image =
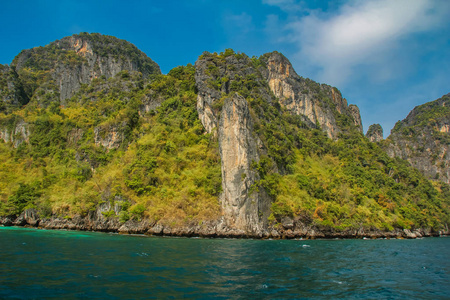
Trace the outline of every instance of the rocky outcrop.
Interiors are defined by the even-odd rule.
[[[123,143],[124,137],[124,133],[126,122],[123,122],[119,124],[114,124],[107,126],[100,126],[94,128],[94,139],[96,146],[102,146],[107,149],[117,149]]]
[[[36,209],[26,209],[13,223],[14,225],[23,226],[27,224],[31,226],[35,227],[39,225],[40,219],[39,215]]]
[[[258,142],[253,133],[253,124],[247,102],[243,97],[236,93],[224,100],[224,104],[221,112],[218,131],[219,147],[220,151],[222,168],[222,184],[223,192],[220,197],[225,218],[230,227],[242,230],[246,232],[261,232],[265,225],[263,220],[267,220],[268,215],[270,211],[270,200],[261,193],[257,192],[252,193],[251,188],[259,178],[257,172],[252,168],[251,163],[259,161]]]
[[[210,132],[217,127],[218,111],[215,107],[223,95],[243,89],[248,89],[247,85],[258,85],[259,96],[272,105],[278,104],[295,114],[304,117],[304,121],[311,127],[318,125],[327,133],[330,138],[336,139],[346,124],[341,124],[339,120],[342,114],[350,119],[351,124],[357,127],[362,133],[362,123],[358,107],[354,105],[348,106],[346,100],[336,88],[323,84],[319,84],[309,79],[305,79],[297,75],[290,62],[281,53],[273,52],[261,56],[257,62],[243,54],[235,55],[225,55],[218,57],[205,52],[196,63],[196,79],[198,90],[198,96],[197,109],[199,113],[199,117],[206,130]]]
[[[357,105],[351,104],[348,107],[348,112],[351,117],[353,117],[353,123],[358,129],[359,127],[360,132],[363,132],[362,120],[361,118],[360,111]]]
[[[45,87],[39,87],[30,90],[29,98],[33,97],[38,100],[58,94],[60,102],[64,105],[66,100],[75,94],[83,84],[89,84],[93,79],[101,77],[108,78],[113,77],[121,71],[140,72],[145,77],[151,74],[161,74],[159,66],[133,45],[128,42],[109,36],[83,33],[61,39],[46,46],[24,50],[12,61],[16,71],[23,76],[34,69],[43,70],[46,77]]]
[[[441,98],[423,105],[415,107],[403,121],[398,121],[387,140],[387,144],[385,148],[390,157],[399,157],[408,161],[416,168],[429,178],[433,180],[440,180],[450,184],[450,93]]]
[[[302,78],[296,73],[291,64],[283,55],[277,52],[266,54],[262,56],[263,60],[267,62],[267,70],[262,71],[267,80],[271,90],[279,100],[281,105],[293,113],[306,116],[313,124],[319,124],[321,128],[325,131],[330,138],[336,139],[341,131],[341,126],[338,122],[337,118],[340,113],[350,117],[354,125],[362,132],[362,126],[361,119],[358,107],[355,105],[348,106],[346,100],[336,88],[323,84],[316,83],[311,80]]]
[[[210,87],[208,83],[211,78],[209,68],[210,65],[214,64],[213,57],[205,52],[195,64],[195,78],[198,91],[197,102],[197,109],[199,118],[207,132],[216,134],[215,130],[218,128],[218,118],[219,110],[215,108],[215,103],[219,102],[221,98],[221,92],[218,90]],[[220,73],[224,73],[226,71],[218,69]]]
[[[144,96],[142,100],[142,104],[139,109],[141,114],[147,113],[153,111],[155,111],[166,99],[158,94],[151,90],[149,93]]]
[[[20,119],[16,119],[10,126],[0,126],[0,138],[5,142],[9,142],[13,144],[14,148],[16,148],[24,142],[28,143],[29,137],[30,135],[29,124]]]
[[[270,212],[270,200],[263,189],[252,192],[252,186],[260,179],[257,173],[252,167],[252,162],[258,162],[261,155],[264,151],[264,147],[254,132],[253,125],[254,121],[251,116],[247,100],[230,86],[229,82],[236,82],[245,77],[249,76],[255,72],[247,56],[237,57],[233,54],[219,59],[215,56],[205,52],[195,65],[196,69],[195,78],[198,91],[197,106],[198,115],[206,131],[213,134],[218,139],[222,168],[222,193],[219,197],[223,212],[224,226],[238,235],[243,235],[251,233],[260,235],[264,232]],[[266,93],[260,93],[267,101],[271,101],[271,97]],[[218,89],[217,81],[224,82]]]
[[[371,124],[366,134],[366,137],[372,142],[379,142],[383,140],[383,130],[381,125],[379,124]]]

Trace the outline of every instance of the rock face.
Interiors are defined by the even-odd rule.
[[[150,93],[144,96],[142,100],[142,104],[140,108],[140,113],[142,114],[155,110],[164,102],[165,98],[158,95],[154,91],[150,91]]]
[[[383,140],[383,130],[381,125],[379,124],[371,124],[366,134],[366,137],[372,142],[379,142]]]
[[[350,118],[352,123],[358,127],[362,133],[362,126],[361,119],[358,107],[355,105],[348,106],[346,100],[336,88],[323,84],[319,84],[307,79],[302,78],[296,73],[291,64],[283,55],[277,52],[266,54],[262,57],[266,61],[267,70],[262,71],[267,80],[271,90],[279,100],[281,105],[297,115],[304,115],[314,124],[319,124],[321,128],[325,131],[330,138],[336,139],[341,129],[337,119],[339,115],[344,115]]]
[[[217,127],[217,112],[214,108],[215,103],[225,94],[234,91],[237,81],[246,82],[252,80],[261,85],[259,96],[273,105],[276,101],[283,107],[295,114],[304,117],[304,121],[311,127],[318,125],[327,133],[330,138],[336,139],[344,124],[338,119],[345,119],[358,128],[362,133],[362,123],[358,107],[354,105],[348,106],[346,100],[336,88],[323,84],[319,84],[309,79],[305,79],[297,75],[290,62],[281,54],[277,52],[262,55],[258,64],[243,54],[239,59],[235,55],[226,56],[220,60],[214,60],[213,56],[205,52],[196,63],[196,80],[198,88],[198,96],[197,109],[199,113],[199,117],[207,131],[210,132]],[[262,87],[268,86],[275,99]]]
[[[259,161],[257,141],[253,135],[253,123],[250,114],[247,102],[243,97],[236,93],[226,99],[220,116],[218,133],[220,153],[221,155],[223,191],[221,198],[222,206],[226,220],[232,227],[250,232],[259,232],[263,229],[262,216],[268,216],[271,201],[258,192],[251,193],[251,188],[259,176],[251,166],[253,161]]]
[[[125,121],[120,124],[117,124],[106,127],[94,127],[94,139],[96,146],[102,146],[107,149],[115,149],[119,147],[122,143],[124,139],[124,128],[126,125]]]
[[[29,124],[20,119],[18,119],[9,126],[0,126],[0,138],[5,142],[11,142],[15,148],[24,142],[28,142],[30,134]]]
[[[251,187],[259,178],[257,173],[250,167],[253,161],[259,161],[261,145],[253,130],[253,122],[246,99],[237,93],[230,93],[229,87],[225,84],[222,91],[216,89],[211,86],[211,65],[218,63],[213,61],[213,57],[205,53],[196,63],[196,84],[198,89],[197,108],[198,113],[205,130],[218,138],[222,169],[222,188],[223,192],[220,196],[224,217],[227,226],[243,233],[248,232],[261,233],[270,212],[270,199],[264,195],[264,191],[251,193]],[[225,58],[214,72],[219,72],[233,79],[241,74],[248,60],[240,61],[233,55]],[[237,66],[233,71],[227,69],[227,65]]]
[[[100,77],[111,78],[123,70],[141,72],[144,77],[153,74],[161,74],[159,66],[133,45],[128,42],[109,36],[83,33],[61,39],[46,46],[24,50],[14,59],[12,64],[24,83],[28,75],[36,70],[43,70],[39,76],[45,76],[45,80],[39,80],[43,83],[28,88],[28,97],[41,100],[50,98],[54,101],[58,100],[64,105],[66,100],[79,90],[82,84],[88,84],[94,79]]]
[[[221,92],[219,90],[211,88],[208,84],[209,79],[210,81],[209,69],[209,65],[213,64],[213,58],[209,55],[204,55],[208,53],[204,53],[198,61],[196,62],[195,67],[196,71],[195,75],[196,83],[198,90],[197,105],[197,109],[199,117],[205,129],[208,133],[212,133],[217,128],[218,124],[218,115],[219,111],[216,109],[214,109],[214,103],[216,103],[220,100],[221,96]]]
[[[361,118],[360,111],[357,105],[351,104],[348,107],[348,113],[353,117],[354,125],[358,127],[361,133],[362,132],[363,132],[362,120]]]
[[[440,180],[450,184],[450,93],[441,98],[423,105],[415,107],[403,121],[398,121],[387,140],[386,151],[392,157],[399,157],[408,161],[430,179]]]

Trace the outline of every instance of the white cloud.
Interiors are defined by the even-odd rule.
[[[354,0],[342,5],[336,12],[326,13],[316,10],[311,10],[307,16],[295,16],[296,12],[293,8],[290,16],[284,25],[283,34],[290,37],[290,41],[298,47],[296,60],[302,61],[303,66],[322,70],[317,75],[319,80],[336,85],[342,85],[353,75],[364,69],[373,80],[387,80],[402,69],[401,65],[408,63],[408,39],[415,34],[432,30],[444,23],[449,21],[450,9],[450,1],[414,0]],[[287,7],[297,7],[301,5],[294,1],[284,0],[264,0],[264,3],[278,6],[287,11]],[[270,16],[271,20],[273,24],[274,17]]]

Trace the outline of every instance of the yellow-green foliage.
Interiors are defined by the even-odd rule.
[[[143,123],[143,136],[130,145],[125,153],[103,169],[99,170],[103,175],[101,186],[113,186],[113,194],[130,199],[137,205],[141,205],[146,208],[144,216],[165,222],[180,223],[194,220],[198,221],[216,217],[220,214],[217,196],[221,189],[220,162],[217,143],[212,141],[208,135],[204,135],[201,123],[197,119],[191,124],[182,125],[187,122],[189,114],[193,113],[187,106],[183,107],[183,103],[178,96],[164,102],[158,113],[146,117]],[[194,93],[185,97],[192,104],[196,97]]]
[[[305,223],[325,226],[340,230],[366,228],[376,228],[390,231],[394,228],[438,228],[449,221],[450,191],[448,185],[439,182],[433,185],[416,170],[408,166],[406,162],[398,159],[391,159],[377,146],[356,133],[350,134],[336,142],[326,139],[321,139],[321,143],[312,143],[314,132],[299,133],[309,141],[300,149],[295,151],[295,162],[290,168],[291,172],[280,179],[277,189],[278,193],[273,203],[271,220],[275,222],[284,216],[297,217]]]
[[[112,211],[103,213],[107,217],[118,217],[122,220],[147,218],[174,225],[216,218],[220,215],[218,196],[221,190],[221,172],[217,141],[205,134],[197,115],[193,65],[173,69],[169,75],[156,75],[144,89],[137,74],[119,73],[114,79],[96,79],[92,85],[83,87],[79,93],[71,99],[66,107],[50,105],[46,108],[29,106],[8,116],[2,115],[0,119],[3,127],[14,127],[18,120],[23,120],[29,125],[30,135],[27,143],[23,143],[15,150],[11,144],[0,142],[0,214],[18,214],[27,207],[35,207],[44,216],[56,215],[72,217],[78,214],[84,216],[104,202],[114,203],[120,201],[122,211],[117,215]],[[107,131],[116,126],[124,136],[120,149],[106,149],[94,143],[94,127],[103,128]],[[160,98],[166,99],[157,110],[146,114],[138,113],[144,95],[153,93],[158,90]]]

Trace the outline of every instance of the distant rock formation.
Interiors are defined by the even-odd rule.
[[[430,179],[443,181],[450,184],[450,93],[436,100],[416,107],[415,107],[403,121],[397,122],[390,135],[387,139],[388,143],[386,147],[387,153],[392,157],[399,157],[408,161]]]
[[[339,90],[328,85],[323,84],[319,84],[309,79],[305,79],[301,77],[296,73],[288,59],[278,52],[273,52],[263,55],[263,59],[267,62],[267,69],[262,71],[266,78],[270,88],[276,97],[280,99],[280,104],[292,112],[298,115],[304,115],[314,124],[318,124],[327,134],[331,139],[336,139],[341,131],[341,124],[338,124],[338,116],[344,115],[350,118],[352,123],[362,132],[362,124],[359,109],[356,105],[352,105],[348,106],[345,98],[343,98]]]
[[[22,51],[12,62],[12,67],[18,74],[21,84],[25,86],[26,98],[17,93],[16,102],[23,102],[27,99],[34,99],[44,104],[57,100],[64,105],[66,99],[70,98],[80,89],[83,84],[88,84],[94,79],[99,77],[110,78],[124,70],[141,72],[144,77],[153,74],[161,74],[160,67],[136,47],[128,42],[117,38],[96,33],[91,34],[81,33],[55,41],[44,47],[38,47]],[[16,90],[20,89],[20,85],[16,85]]]
[[[383,140],[383,129],[381,125],[379,124],[371,124],[366,134],[366,137],[372,142],[379,142]]]

